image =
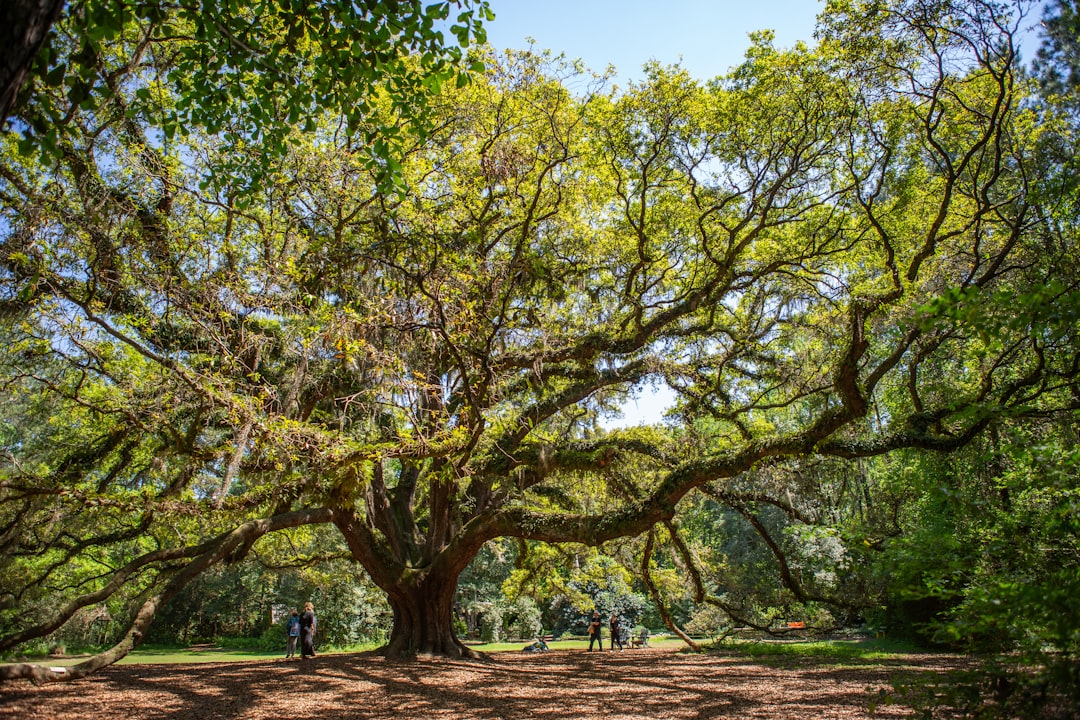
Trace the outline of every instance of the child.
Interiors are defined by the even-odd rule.
[[[295,657],[300,633],[300,620],[298,611],[293,609],[286,623],[287,635],[287,650],[286,659]]]

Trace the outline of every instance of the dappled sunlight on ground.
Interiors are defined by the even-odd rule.
[[[664,648],[610,653],[562,651],[535,654],[500,653],[487,660],[422,659],[412,663],[391,662],[372,654],[321,656],[314,660],[175,665],[128,665],[109,668],[85,681],[36,687],[24,682],[0,686],[0,718],[35,720],[228,718],[259,720],[299,717],[311,720],[423,718],[427,720],[465,718],[486,720],[532,718],[555,720],[657,718],[700,720],[707,718],[803,718],[810,719],[907,717],[910,711],[894,706],[879,707],[871,716],[870,703],[898,671],[941,670],[950,660],[926,656],[881,662],[832,665],[814,661],[765,663],[734,654],[690,655]]]

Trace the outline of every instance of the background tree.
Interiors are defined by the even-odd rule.
[[[64,3],[60,0],[16,0],[5,4],[0,13],[4,36],[0,46],[4,48],[0,53],[0,129],[4,126],[36,55],[45,42],[49,29],[58,17]]]
[[[1080,8],[1074,0],[1057,0],[1046,5],[1042,24],[1043,32],[1042,43],[1037,54],[1034,65],[1046,92],[1061,95],[1075,94],[1080,84]]]
[[[2,350],[10,448],[2,492],[2,650],[53,631],[80,609],[110,598],[129,598],[120,642],[65,674],[81,677],[123,655],[141,639],[158,609],[201,573],[259,551],[279,533],[328,524],[387,597],[394,618],[387,653],[469,654],[453,629],[454,590],[463,571],[486,543],[500,537],[591,546],[645,534],[644,576],[665,533],[703,602],[715,597],[678,530],[677,510],[703,489],[767,530],[743,481],[793,457],[869,458],[912,449],[955,452],[1002,419],[1049,416],[1078,406],[1075,323],[1043,308],[1074,297],[1071,238],[1055,233],[1031,191],[1030,164],[1040,129],[1022,103],[1030,96],[1016,71],[1015,23],[986,4],[835,3],[822,18],[819,48],[780,52],[762,34],[734,74],[703,85],[676,68],[650,67],[645,80],[613,95],[544,56],[516,54],[494,61],[484,81],[446,91],[433,111],[437,129],[409,146],[399,174],[409,193],[389,196],[344,118],[331,116],[292,142],[269,183],[254,188],[233,170],[246,149],[226,132],[170,140],[149,112],[113,117],[77,107],[58,165],[45,167],[8,147],[3,159],[5,338]],[[676,442],[599,429],[596,419],[635,388],[662,379],[680,395]],[[173,67],[165,57],[117,96],[176,98],[152,79]],[[392,124],[394,103],[376,98],[371,123]],[[47,670],[16,664],[3,677],[51,677]],[[788,589],[818,593],[794,567]]]

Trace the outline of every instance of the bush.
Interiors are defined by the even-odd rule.
[[[533,638],[542,633],[541,611],[534,600],[528,597],[520,597],[503,610],[505,638],[528,639]]]
[[[731,621],[726,613],[713,605],[701,605],[695,610],[685,627],[685,631],[691,635],[718,638],[725,634],[731,627]]]
[[[502,638],[502,612],[503,608],[497,603],[492,603],[480,617],[480,639],[486,643],[499,642]]]

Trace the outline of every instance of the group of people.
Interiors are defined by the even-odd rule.
[[[598,611],[594,610],[588,627],[588,631],[590,639],[589,644],[588,651],[593,651],[594,641],[599,652],[603,650],[602,635],[602,629],[603,621]],[[623,630],[620,619],[616,613],[612,612],[609,620],[610,636],[610,650],[614,651],[616,644],[621,652],[624,648],[623,635]]]
[[[286,623],[287,637],[286,659],[296,657],[297,645],[300,644],[300,659],[315,657],[314,642],[317,624],[312,602],[306,602],[302,613],[295,609],[292,610]],[[592,651],[595,643],[598,651],[603,651],[602,632],[603,621],[598,611],[594,609],[588,627],[588,631],[590,638],[588,651]],[[623,629],[618,615],[613,611],[609,620],[610,642],[610,650],[615,651],[616,645],[621,652],[624,648]]]
[[[292,610],[286,623],[287,641],[286,659],[296,657],[297,646],[298,642],[300,646],[300,658],[305,659],[309,657],[315,657],[314,644],[317,623],[312,602],[307,602],[302,613],[295,609]]]

